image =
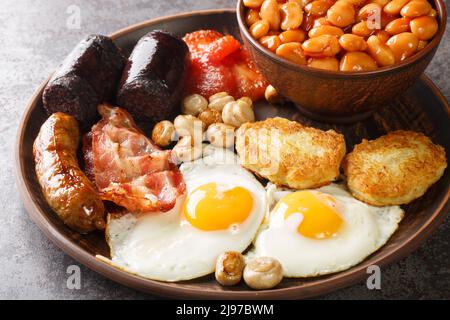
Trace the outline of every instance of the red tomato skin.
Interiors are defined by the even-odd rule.
[[[225,36],[213,30],[201,30],[185,35],[184,40],[190,49],[191,55],[191,72],[187,84],[187,94],[197,93],[207,97],[207,98],[216,93],[225,91],[237,99],[244,96],[248,96],[254,101],[258,100],[264,97],[264,91],[268,84],[265,78],[257,68],[250,56],[247,50],[245,50],[235,38],[229,35]]]

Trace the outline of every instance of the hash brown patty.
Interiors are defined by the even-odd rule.
[[[391,132],[374,140],[369,141],[364,139],[361,143],[355,146],[353,151],[346,156],[342,165],[349,189],[354,197],[371,205],[382,206],[407,204],[423,195],[429,187],[441,178],[447,165],[445,150],[439,145],[434,144],[427,136],[416,132],[399,130]]]
[[[298,189],[315,188],[329,184],[339,175],[340,165],[346,151],[344,136],[332,130],[324,131],[314,128],[304,126],[297,122],[278,117],[256,122],[243,124],[236,132],[236,149],[242,165],[259,176],[263,177],[278,185]]]

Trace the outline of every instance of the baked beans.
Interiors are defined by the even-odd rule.
[[[259,20],[252,25],[249,30],[252,36],[256,39],[258,39],[268,34],[270,28],[270,24],[265,20]]]
[[[411,0],[393,0],[389,2],[383,7],[383,11],[388,14],[391,15],[398,15],[403,7]]]
[[[322,0],[316,0],[309,3],[305,6],[305,12],[306,12],[314,16],[324,16],[327,12],[327,10],[331,7],[332,3],[330,1]]]
[[[317,37],[321,35],[334,35],[338,37],[344,34],[344,32],[341,28],[329,25],[321,25],[316,27],[315,27],[309,31],[308,35],[311,38]]]
[[[261,6],[260,11],[260,18],[268,22],[271,30],[278,30],[280,26],[280,19],[281,21],[279,6],[277,0],[264,0]]]
[[[378,66],[384,67],[385,66],[390,66],[395,64],[395,57],[393,52],[390,47],[381,41],[376,35],[371,35],[367,41],[367,45],[368,51],[372,58],[377,62]]]
[[[367,4],[367,0],[345,0],[350,3],[356,7],[360,7],[364,5],[366,2]]]
[[[340,62],[340,70],[343,71],[372,71],[377,69],[377,65],[375,61],[366,53],[362,52],[354,51],[356,52],[347,52],[342,58]]]
[[[259,41],[262,45],[268,49],[273,52],[276,52],[277,48],[282,44],[282,42],[278,35],[267,35],[269,36],[265,36],[259,39]]]
[[[313,57],[332,57],[336,55],[341,50],[338,40],[336,36],[330,35],[322,35],[309,39],[302,43],[302,47],[306,55]]]
[[[280,6],[281,20],[281,29],[286,30],[297,29],[302,24],[303,18],[303,11],[301,7],[296,1],[290,1]]]
[[[418,44],[417,51],[419,51],[425,48],[425,47],[428,43],[428,41],[422,40],[420,40]]]
[[[376,16],[381,17],[382,6],[376,3],[369,3],[364,6],[358,11],[358,15],[357,17],[358,21],[366,20],[370,17],[372,17]]]
[[[286,43],[279,46],[276,51],[276,54],[290,61],[299,65],[306,65],[306,59],[301,44],[297,42],[292,42],[290,43]]]
[[[337,71],[368,71],[382,67],[391,66],[404,60],[423,49],[439,30],[437,12],[427,0],[244,0],[245,12],[245,21],[251,34],[261,45],[278,55],[296,64],[324,70]]]
[[[255,9],[249,9],[246,14],[245,19],[247,26],[251,26],[252,25],[259,20],[260,20],[259,13],[259,11]]]
[[[432,38],[434,36],[438,29],[438,24],[435,18],[428,16],[422,16],[412,20],[410,23],[411,32],[420,40],[428,40]]]
[[[379,38],[381,42],[386,43],[387,41],[390,37],[391,36],[387,31],[383,30],[379,30],[375,32],[375,35]]]
[[[352,28],[352,33],[359,36],[363,37],[367,37],[371,35],[374,31],[375,30],[368,27],[367,21],[362,21],[360,22],[355,24]]]
[[[396,62],[399,62],[411,56],[416,52],[418,45],[419,41],[417,37],[412,33],[408,32],[405,32],[392,36],[386,43],[390,48],[393,52],[395,57]]]
[[[426,1],[414,0],[405,5],[401,10],[400,13],[403,17],[407,17],[412,18],[418,17],[429,14],[432,8],[430,4]]]
[[[280,39],[283,43],[296,42],[302,42],[305,40],[306,36],[306,32],[302,29],[297,29],[299,30],[288,30],[283,32],[279,34]]]
[[[372,0],[369,2],[378,4],[382,7],[383,7],[389,2],[391,1],[389,0]]]
[[[353,34],[343,34],[339,39],[339,43],[344,50],[349,51],[365,51],[367,48],[367,44],[363,37],[358,36]]]
[[[354,22],[355,12],[354,6],[350,3],[344,0],[339,0],[332,6],[328,9],[327,14],[327,19],[334,25],[340,27],[345,27],[349,25]]]
[[[331,25],[331,24],[327,19],[326,17],[322,17],[315,19],[313,23],[313,28],[316,27],[323,25]]]
[[[428,16],[435,18],[437,17],[437,12],[436,10],[432,8],[428,14]]]
[[[311,67],[325,70],[334,71],[338,71],[339,69],[339,62],[337,58],[333,57],[328,57],[324,58],[310,58],[308,61],[308,66]]]
[[[257,9],[257,8],[261,7],[262,4],[264,0],[243,0],[244,6],[248,8],[253,8]]]
[[[401,17],[403,18],[398,18],[392,21],[386,25],[385,29],[389,34],[394,35],[404,32],[408,32],[410,29],[410,23],[411,19],[406,17]]]

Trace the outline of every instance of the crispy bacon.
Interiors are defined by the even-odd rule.
[[[123,109],[102,104],[97,108],[103,118],[92,128],[91,137],[87,136],[85,142],[89,143],[89,138],[92,138],[92,149],[91,154],[93,170],[96,185],[103,200],[111,201],[133,212],[167,211],[173,208],[177,199],[185,190],[185,185],[181,174],[171,156],[171,152],[161,150],[149,140],[135,124],[130,115]],[[89,159],[89,147],[85,147],[85,159]]]

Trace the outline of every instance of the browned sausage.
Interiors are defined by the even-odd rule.
[[[168,33],[156,30],[147,34],[140,39],[134,48],[124,68],[117,94],[117,104],[126,109],[136,119],[155,123],[161,120],[169,118],[177,110],[184,90],[185,81],[190,63],[190,54],[186,43],[179,38]]]
[[[42,126],[34,144],[33,150],[35,161],[37,177],[44,195],[49,205],[58,215],[61,220],[71,228],[82,233],[86,233],[98,229],[105,229],[105,215],[104,206],[92,184],[79,167],[76,154],[80,135],[77,121],[72,116],[59,112],[51,115]]]
[[[80,125],[86,129],[90,127],[98,116],[97,111],[97,105],[102,102],[106,102],[111,100],[115,94],[116,88],[121,76],[123,67],[125,63],[125,59],[120,50],[109,37],[101,35],[90,35],[79,43],[67,57],[54,74],[46,86],[43,95],[43,104],[49,115],[55,112],[63,112],[72,115],[78,120]]]

